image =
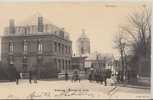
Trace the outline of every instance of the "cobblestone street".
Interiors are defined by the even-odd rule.
[[[57,98],[62,98],[69,99],[73,98],[78,99],[84,98],[89,99],[89,98],[94,99],[100,99],[105,98],[103,99],[119,98],[123,98],[127,97],[130,98],[145,99],[149,99],[150,97],[150,90],[148,89],[142,89],[125,87],[113,86],[109,86],[111,85],[105,86],[100,84],[94,83],[96,82],[91,83],[90,84],[88,80],[82,80],[79,84],[79,82],[72,83],[71,81],[58,81],[60,80],[54,81],[38,81],[37,85],[33,83],[31,84],[30,85],[28,80],[20,80],[19,85],[15,85],[17,84],[14,82],[10,82],[0,83],[0,97],[3,99],[12,99],[14,98],[19,99],[23,98],[28,99],[48,98],[52,99]]]

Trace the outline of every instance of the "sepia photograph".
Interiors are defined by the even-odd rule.
[[[0,3],[0,13],[1,11],[0,20],[0,99],[151,99],[151,30],[152,4],[151,0],[140,0],[133,2],[129,0],[114,0],[110,1],[105,0],[99,1],[43,1],[25,1],[21,2],[17,1],[2,1]]]

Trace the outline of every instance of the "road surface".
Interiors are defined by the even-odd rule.
[[[87,80],[82,80],[80,83],[78,82],[73,83],[70,81],[59,80],[55,81],[38,81],[38,83],[36,85],[35,83],[29,84],[29,81],[27,80],[20,80],[18,85],[17,86],[15,82],[1,82],[0,85],[0,98],[3,99],[23,99],[21,98],[28,99],[36,99],[40,98],[40,99],[44,98],[49,99],[64,99],[73,99],[71,98],[78,99],[100,99],[123,98],[142,99],[150,99],[150,90],[148,89],[131,88],[127,87],[113,86],[109,85],[107,86],[103,86],[105,85],[94,83],[96,82],[91,83]]]

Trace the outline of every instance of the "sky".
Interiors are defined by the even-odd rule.
[[[8,25],[8,21],[13,18],[18,24],[26,22],[29,18],[39,12],[42,16],[46,18],[53,24],[54,24],[59,27],[64,27],[65,31],[67,31],[68,32],[70,36],[70,40],[72,40],[72,45],[73,53],[76,53],[76,41],[79,37],[81,35],[82,29],[84,29],[91,43],[91,52],[95,52],[96,51],[102,53],[107,53],[112,54],[115,56],[119,54],[118,50],[114,49],[113,46],[113,41],[118,31],[118,27],[123,24],[127,23],[127,17],[130,13],[138,11],[141,11],[144,6],[142,5],[149,5],[150,2],[139,2],[135,3],[121,2],[123,3],[117,2],[112,2],[108,3],[100,2],[19,2],[3,2],[5,3],[0,3],[0,33],[2,36],[3,32],[3,28]]]

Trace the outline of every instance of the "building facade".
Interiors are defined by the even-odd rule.
[[[1,47],[2,49],[2,63],[5,64],[12,66],[12,65],[20,72],[26,72],[34,69],[38,69],[41,70],[44,66],[48,64],[50,68],[51,67],[55,67],[56,68],[58,73],[70,72],[71,68],[72,46],[72,43],[67,34],[69,34],[62,29],[56,26],[51,24],[47,24],[43,23],[43,17],[39,16],[35,25],[17,26],[15,25],[15,21],[10,19],[9,26],[4,29],[4,34],[2,37]]]
[[[77,43],[77,50],[78,48],[77,52],[78,50],[78,55],[81,56],[88,56],[90,53],[90,40],[86,35],[84,30],[83,29],[81,36],[78,38]]]

